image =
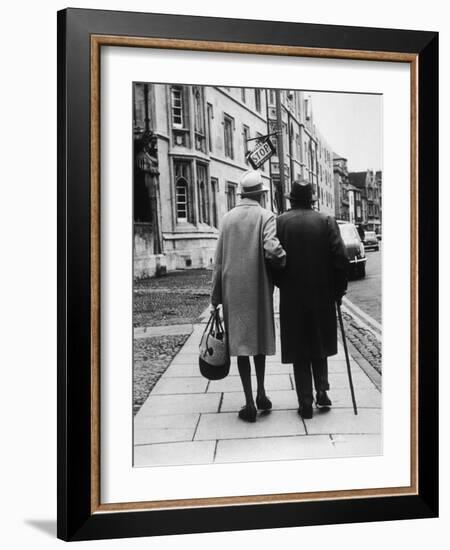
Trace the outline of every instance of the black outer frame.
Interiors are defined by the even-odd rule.
[[[58,410],[58,509],[57,536],[64,540],[79,540],[267,528],[434,517],[438,515],[438,194],[438,33],[430,32],[184,16],[77,9],[58,11]],[[419,325],[419,420],[419,495],[404,496],[301,502],[91,514],[91,428],[90,405],[91,396],[90,287],[90,34],[201,40],[341,49],[411,53],[419,55],[418,149]]]

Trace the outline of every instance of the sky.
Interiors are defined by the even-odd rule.
[[[334,92],[305,92],[306,96],[311,96],[312,104],[313,121],[324,138],[332,148],[334,152],[343,157],[348,159],[348,171],[363,171],[367,169],[382,170],[382,95],[338,93]]]

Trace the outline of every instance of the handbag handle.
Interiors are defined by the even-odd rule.
[[[218,312],[216,308],[211,314],[204,331],[203,335],[207,334],[205,344],[205,351],[204,355],[206,355],[206,353],[210,351],[210,348],[208,348],[208,341],[211,334],[211,329],[213,329],[216,322],[217,314]]]
[[[212,348],[208,348],[208,341],[211,334],[215,331],[215,333],[225,333],[224,328],[222,322],[220,318],[219,310],[216,308],[212,313],[205,329],[204,334],[207,332],[207,335],[205,343],[205,355],[212,352]]]

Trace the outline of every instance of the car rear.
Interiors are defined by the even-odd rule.
[[[362,277],[365,277],[365,268],[367,259],[365,255],[365,249],[354,224],[345,222],[338,222],[339,229],[345,246],[347,256],[352,274]]]
[[[365,250],[379,250],[379,242],[376,234],[375,231],[366,231],[365,233],[364,240],[364,244]]]

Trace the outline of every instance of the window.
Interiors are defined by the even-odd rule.
[[[184,104],[183,91],[181,86],[173,86],[171,89],[172,113],[172,124],[174,128],[183,128],[184,124]]]
[[[207,168],[203,165],[197,163],[197,187],[198,209],[198,219],[199,223],[203,223],[208,224],[209,222],[208,195],[207,197]]]
[[[241,99],[243,103],[246,103],[246,90],[245,88],[241,88]]]
[[[229,116],[225,114],[224,117],[224,148],[225,156],[234,159],[233,136],[234,119]]]
[[[215,178],[211,178],[211,192],[212,200],[211,198],[212,206],[212,223],[214,227],[218,228],[218,217],[217,202],[218,184],[218,180]]]
[[[214,117],[213,114],[213,108],[212,104],[208,103],[207,106],[207,111],[208,141],[208,145],[209,151],[212,151],[212,121]]]
[[[227,207],[228,211],[235,207],[236,205],[236,184],[234,183],[229,182],[228,181],[226,190],[227,200]]]
[[[305,119],[308,121],[310,121],[311,117],[311,110],[310,101],[307,99],[304,100],[304,105]]]
[[[271,105],[275,104],[275,95],[274,90],[269,90],[269,102]]]
[[[248,151],[249,153],[248,139],[250,139],[250,130],[248,126],[244,125],[243,126],[243,147],[245,162],[248,163],[247,156]]]
[[[176,198],[176,216],[178,222],[185,222],[189,221],[190,215],[190,198],[189,194],[190,168],[189,162],[183,161],[174,161],[175,184]]]
[[[257,89],[255,89],[255,107],[256,109],[260,114],[261,110],[261,90]]]
[[[197,133],[204,134],[203,106],[201,94],[199,89],[196,89],[194,93],[194,102],[195,124],[195,130]]]
[[[183,178],[178,178],[176,186],[176,194],[177,216],[177,221],[187,221],[188,217],[188,186],[186,180]]]

